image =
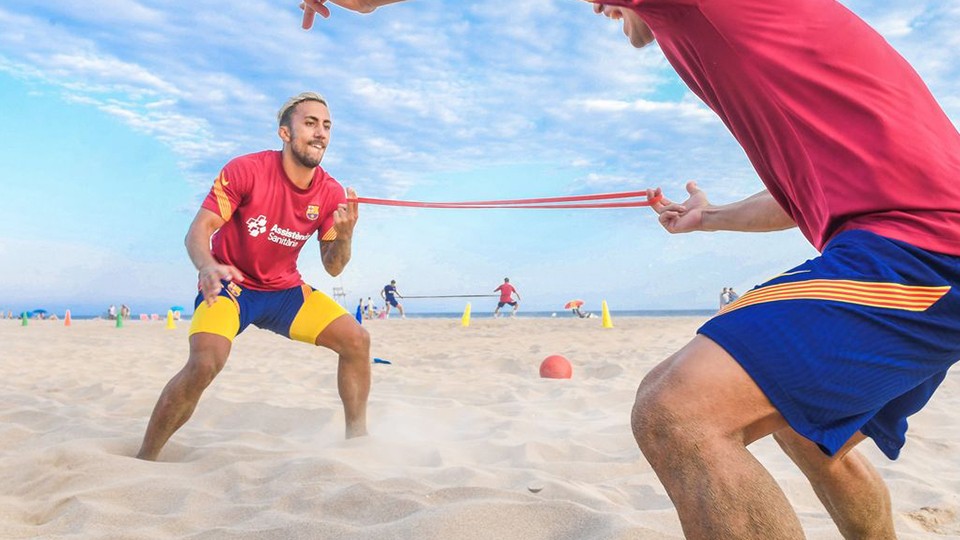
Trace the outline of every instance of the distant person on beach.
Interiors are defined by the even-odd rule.
[[[593,314],[589,312],[582,312],[579,305],[575,307],[571,309],[572,313],[576,315],[580,318],[592,318]]]
[[[327,295],[305,284],[296,266],[298,254],[316,231],[323,265],[331,276],[339,275],[350,260],[353,231],[358,218],[357,205],[345,199],[357,197],[352,189],[345,189],[319,165],[330,141],[332,122],[326,100],[318,94],[307,91],[289,99],[278,112],[278,134],[283,144],[281,151],[266,151],[237,157],[225,165],[190,227],[185,242],[189,256],[199,272],[199,289],[189,334],[190,353],[186,365],[166,384],[152,414],[137,457],[154,461],[169,438],[190,418],[202,394],[225,365],[235,336],[252,324],[294,340],[328,348],[339,355],[338,390],[344,408],[347,439],[367,434],[366,409],[370,385],[370,336],[347,311]]]
[[[381,291],[381,296],[385,301],[385,317],[389,317],[391,307],[397,308],[402,318],[405,318],[405,315],[403,305],[396,299],[404,297],[398,291],[395,280],[391,280],[389,284],[385,285]]]
[[[724,287],[720,295],[719,300],[719,307],[722,308],[730,303],[730,293],[728,288]]]
[[[739,294],[737,294],[733,288],[734,287],[728,287],[729,302],[727,303],[731,303],[735,301],[739,298]]]
[[[110,305],[108,308],[107,313],[108,319],[112,319],[110,320],[116,319],[117,314],[117,310],[115,305]]]
[[[499,292],[500,296],[497,307],[493,313],[494,317],[499,317],[501,308],[506,305],[510,305],[512,308],[512,316],[516,316],[519,306],[520,295],[513,285],[510,284],[509,278],[504,278],[504,282],[496,288],[495,288],[493,292]],[[513,298],[515,294],[516,299]]]
[[[797,228],[822,254],[756,287],[701,327],[693,340],[650,372],[639,386],[632,416],[633,435],[677,509],[686,538],[798,539],[804,536],[799,519],[777,483],[746,447],[770,434],[807,477],[844,538],[895,538],[890,495],[881,477],[856,446],[869,436],[886,456],[895,460],[905,441],[907,418],[922,408],[960,355],[960,146],[960,134],[912,67],[873,29],[836,0],[609,0],[594,3],[595,12],[622,22],[624,34],[636,49],[658,40],[660,50],[687,86],[719,116],[746,153],[766,189],[741,201],[715,206],[693,181],[682,204],[663,199],[652,206],[668,233],[718,230],[760,232]],[[365,13],[398,0],[329,0],[339,6]]]

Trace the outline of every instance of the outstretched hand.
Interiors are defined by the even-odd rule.
[[[300,5],[303,12],[302,28],[306,30],[310,29],[314,22],[316,14],[320,14],[322,18],[329,18],[331,14],[329,8],[324,4],[328,1],[342,8],[360,13],[368,13],[374,11],[379,4],[374,0],[303,0]]]
[[[311,28],[315,19],[315,15],[319,13],[323,18],[327,18],[331,15],[329,9],[324,4],[325,0],[304,0],[300,5],[300,7],[303,11],[302,28],[306,30]]]
[[[667,231],[673,234],[702,230],[702,213],[710,204],[704,191],[698,188],[696,182],[690,181],[685,185],[689,196],[683,203],[675,203],[663,196],[660,188],[648,190],[648,198],[654,201],[651,207],[659,216],[659,222]],[[654,200],[659,196],[660,200]]]
[[[339,204],[337,209],[333,213],[334,220],[333,227],[337,234],[337,239],[350,239],[358,219],[359,209],[359,205],[357,201],[357,194],[353,188],[347,188],[346,191],[348,202]]]

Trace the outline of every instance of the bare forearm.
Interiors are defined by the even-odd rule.
[[[795,222],[776,201],[769,192],[765,190],[743,200],[725,205],[707,207],[702,210],[701,230],[708,231],[768,232],[788,229],[796,226]]]
[[[210,265],[218,263],[211,253],[210,246],[210,238],[213,231],[208,231],[198,227],[191,227],[185,238],[185,244],[189,257],[197,270]]]
[[[326,271],[332,276],[337,276],[342,272],[350,260],[352,253],[352,240],[339,238],[331,242],[325,242],[321,250],[323,264]]]

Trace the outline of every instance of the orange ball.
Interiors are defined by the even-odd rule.
[[[539,374],[542,378],[565,379],[570,379],[572,376],[572,367],[570,363],[564,356],[558,355],[550,355],[544,359],[540,366]]]

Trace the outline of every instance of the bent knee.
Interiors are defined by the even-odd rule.
[[[652,461],[658,457],[668,459],[675,453],[693,449],[710,440],[736,436],[736,429],[732,429],[717,413],[722,405],[703,396],[708,393],[705,388],[703,394],[693,393],[674,377],[669,369],[651,372],[639,385],[631,414],[631,425],[634,437],[642,452]]]
[[[340,339],[341,347],[338,352],[347,356],[356,356],[360,355],[365,356],[369,355],[370,345],[370,335],[368,331],[360,325],[356,325]]]
[[[676,439],[680,431],[684,429],[683,425],[684,421],[680,416],[681,413],[670,406],[670,400],[663,389],[652,383],[647,378],[639,386],[631,413],[631,427],[636,441],[645,455],[662,447],[666,443]]]
[[[201,390],[207,387],[219,373],[222,369],[225,363],[226,357],[211,351],[193,351],[183,371],[187,381],[191,386]]]

